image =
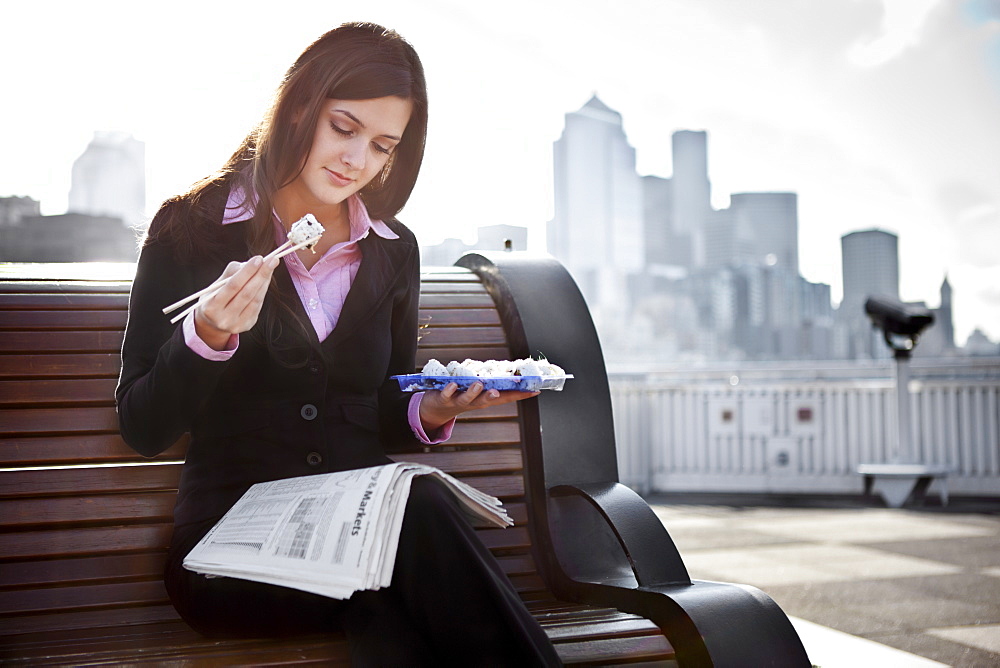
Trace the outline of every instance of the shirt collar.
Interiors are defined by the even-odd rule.
[[[384,239],[399,239],[398,235],[391,230],[383,221],[371,218],[361,198],[356,194],[350,196],[348,200],[348,210],[351,229],[351,240],[355,241],[366,237],[369,231],[373,231]],[[233,185],[230,190],[221,222],[225,225],[248,220],[253,217],[258,200],[256,193],[252,191],[248,194],[241,185]]]

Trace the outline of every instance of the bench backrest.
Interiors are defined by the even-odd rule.
[[[152,461],[136,455],[119,437],[113,395],[120,364],[119,354],[127,312],[129,281],[48,280],[0,280],[0,646],[7,635],[75,629],[176,618],[160,582],[177,482],[184,454],[186,438]],[[525,599],[544,600],[550,596],[536,570],[527,525],[521,420],[516,406],[508,405],[460,420],[448,445],[400,458],[434,465],[503,500],[516,524],[512,529],[482,529],[481,534]],[[430,359],[507,359],[510,354],[493,300],[474,273],[460,267],[428,270],[422,275],[418,367]]]

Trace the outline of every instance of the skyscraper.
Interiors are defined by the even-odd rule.
[[[635,150],[628,142],[623,128],[621,115],[593,96],[579,111],[566,114],[563,134],[554,144],[554,216],[547,228],[547,249],[565,264],[579,285],[600,326],[615,319],[628,309],[627,284],[630,276],[640,273],[644,269],[643,204],[641,181],[635,170]]]
[[[68,213],[81,213],[97,216],[107,216],[120,217],[129,227],[137,227],[145,222],[145,177],[144,144],[128,134],[119,132],[95,132],[94,137],[86,149],[73,164]]]
[[[848,233],[841,238],[842,250],[843,297],[838,313],[839,318],[846,327],[847,337],[845,355],[852,359],[888,357],[888,349],[873,332],[872,328],[864,312],[864,303],[869,296],[878,295],[899,299],[898,237],[889,231],[870,229]]]
[[[705,230],[711,211],[711,195],[707,161],[707,132],[701,131],[682,130],[673,133],[672,139],[673,183],[673,226],[676,235],[689,240],[690,256],[690,268],[697,268],[706,265]]]
[[[873,295],[881,295],[899,299],[898,237],[890,232],[877,229],[872,229],[848,233],[842,237],[843,306],[861,311],[867,297]]]

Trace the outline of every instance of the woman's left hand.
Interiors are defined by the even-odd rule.
[[[463,413],[488,407],[506,404],[537,396],[540,392],[484,390],[484,384],[477,382],[463,392],[458,390],[457,384],[451,382],[441,390],[425,392],[420,404],[420,417],[423,427],[428,431],[436,429]]]

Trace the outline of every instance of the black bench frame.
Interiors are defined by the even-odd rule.
[[[534,541],[544,556],[540,566],[554,593],[568,600],[611,607],[645,616],[657,624],[674,647],[680,665],[758,666],[775,665],[811,665],[794,627],[776,603],[760,590],[748,586],[692,580],[672,539],[650,507],[636,493],[619,482],[610,392],[599,338],[582,295],[564,266],[551,257],[509,252],[467,254],[456,263],[478,274],[497,304],[512,353],[516,358],[557,350],[559,363],[576,376],[562,393],[548,393],[523,408],[526,431],[526,452]]]

